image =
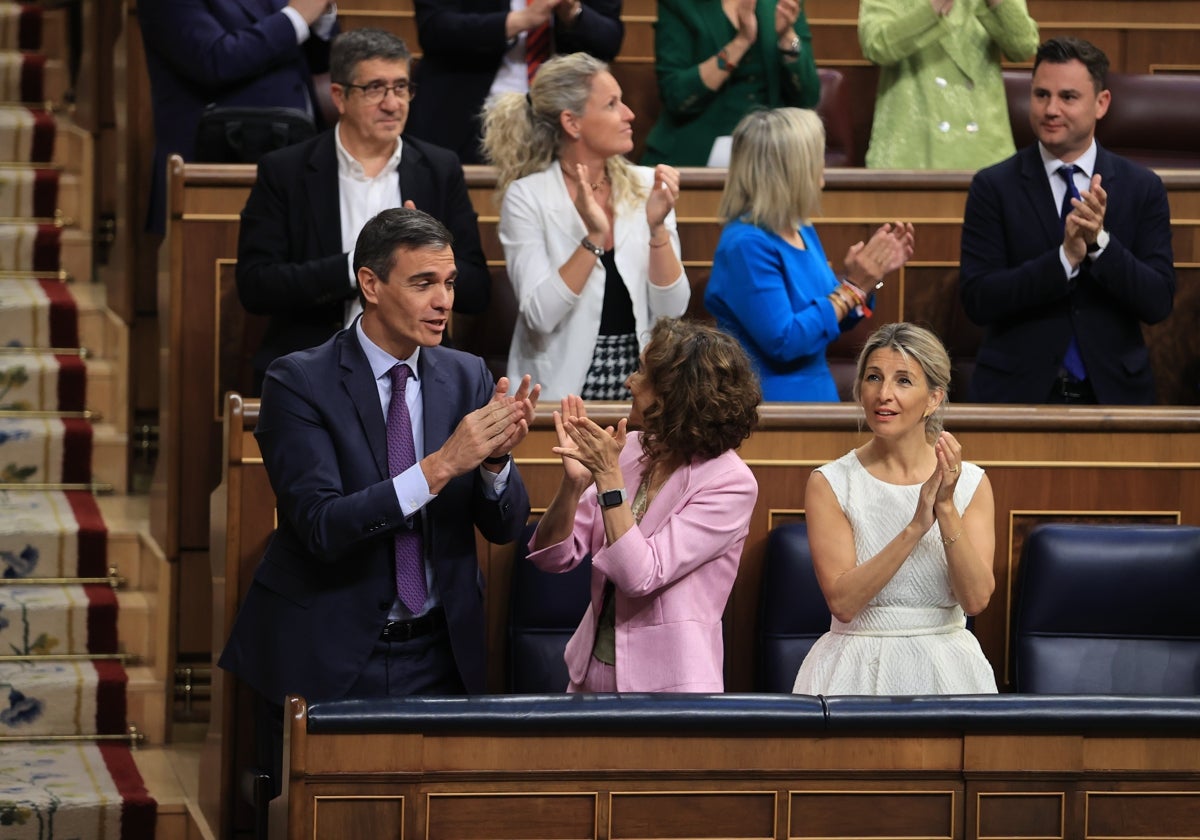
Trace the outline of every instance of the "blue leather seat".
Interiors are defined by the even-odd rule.
[[[805,523],[792,523],[771,529],[764,562],[758,621],[756,687],[759,691],[790,692],[801,663],[816,640],[829,629],[831,616],[815,576]]]
[[[544,573],[527,560],[527,545],[537,523],[528,524],[518,542],[513,566],[510,596],[508,675],[507,690],[514,693],[556,693],[566,691],[569,679],[563,655],[566,644],[580,623],[590,598],[591,563],[590,556],[569,572],[560,574]]]
[[[1015,603],[1014,640],[1015,686],[1021,693],[1058,694],[1200,695],[1200,528],[1184,526],[1052,524],[1035,527],[1024,544]]]

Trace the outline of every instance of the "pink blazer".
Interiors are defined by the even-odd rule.
[[[564,657],[572,681],[581,683],[587,672],[606,580],[615,583],[617,688],[623,692],[723,692],[723,656],[722,615],[735,580],[758,489],[752,472],[732,449],[715,458],[679,469],[669,478],[650,505],[639,525],[611,545],[605,545],[604,526],[593,485],[581,498],[571,538],[530,554],[529,559],[545,572],[565,572],[576,566],[587,553],[592,552],[591,602],[579,627],[566,646]],[[642,477],[640,433],[631,433],[620,460],[631,499]]]

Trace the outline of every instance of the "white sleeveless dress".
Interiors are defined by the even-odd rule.
[[[802,664],[792,692],[813,695],[897,695],[997,693],[994,674],[974,635],[965,629],[965,614],[951,591],[941,532],[935,521],[897,573],[849,624],[832,617],[830,630],[816,642]],[[892,485],[874,478],[863,466],[853,450],[841,458],[818,469],[829,482],[853,529],[858,564],[876,555],[910,522],[917,503],[921,485]],[[960,513],[967,507],[983,477],[983,469],[964,461],[953,501]]]

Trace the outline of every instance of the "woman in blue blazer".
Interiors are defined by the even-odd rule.
[[[722,328],[739,339],[751,357],[761,380],[765,401],[838,401],[838,393],[825,358],[826,347],[869,312],[877,282],[904,264],[913,252],[912,225],[898,222],[881,226],[868,241],[850,246],[839,277],[831,268],[810,218],[818,212],[820,191],[824,183],[824,127],[815,112],[795,107],[748,114],[734,130],[729,171],[718,212],[725,225],[719,240],[705,296],[705,305]]]

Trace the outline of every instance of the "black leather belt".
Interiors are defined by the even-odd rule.
[[[1089,380],[1078,380],[1061,371],[1059,377],[1056,379],[1049,398],[1049,402],[1060,404],[1097,404],[1097,400]]]
[[[444,611],[438,608],[426,614],[410,620],[389,620],[384,626],[380,634],[380,640],[391,642],[403,642],[435,632],[446,628],[446,621]]]

